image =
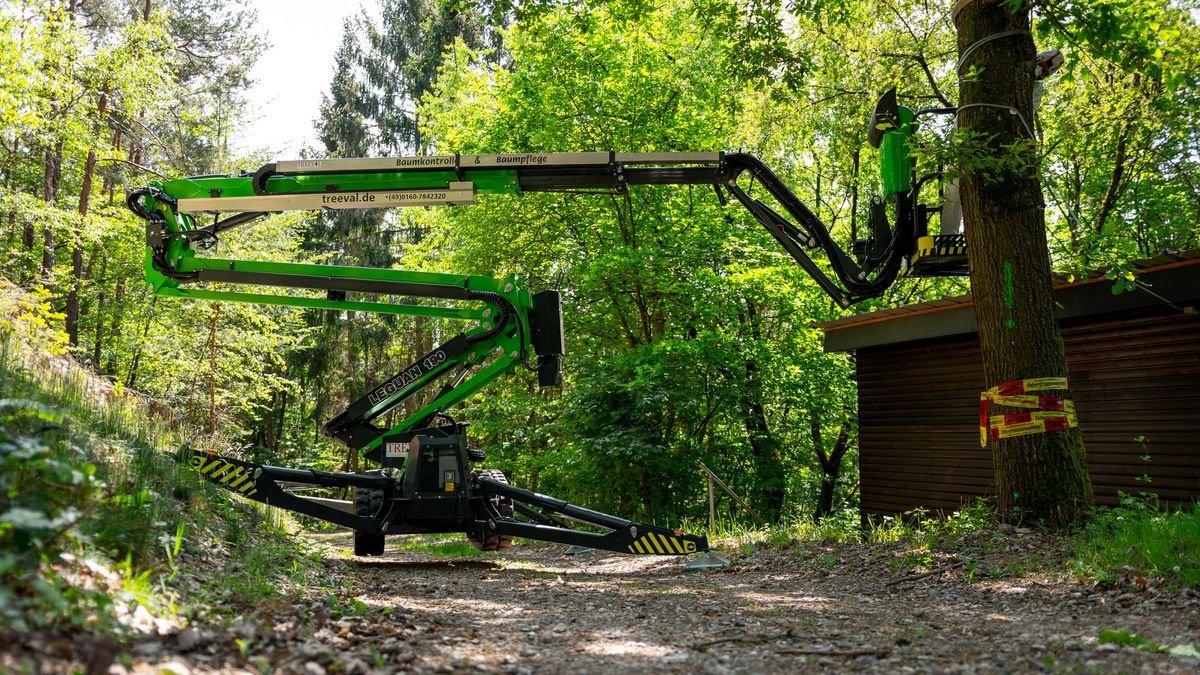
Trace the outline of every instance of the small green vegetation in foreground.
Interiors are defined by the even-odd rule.
[[[1122,495],[1122,506],[1097,511],[1081,534],[1076,550],[1074,572],[1082,578],[1093,580],[1102,585],[1118,585],[1129,579],[1161,578],[1168,588],[1200,587],[1200,511],[1194,508],[1166,508],[1153,499]]]
[[[1062,533],[1003,525],[986,499],[943,518],[918,509],[900,518],[887,517],[862,525],[854,508],[843,510],[817,523],[807,519],[773,528],[755,528],[720,522],[708,533],[715,546],[747,555],[761,549],[794,550],[803,555],[816,555],[807,544],[834,545],[864,544],[881,551],[895,549],[889,564],[893,572],[904,574],[957,562],[969,579],[1020,576],[1035,572],[1075,574],[1078,578],[1104,586],[1144,586],[1153,579],[1164,589],[1200,588],[1200,511],[1193,506],[1165,508],[1152,497],[1122,496],[1120,507],[1096,509],[1078,529]],[[834,557],[827,554],[817,558],[832,568]],[[1010,550],[1014,542],[1019,543],[1019,555]],[[696,524],[695,531],[705,531],[703,524]]]
[[[418,552],[427,554],[437,558],[465,558],[494,557],[497,553],[481,551],[468,542],[463,534],[459,533],[447,534],[406,535],[393,538],[401,550]]]
[[[49,311],[47,302],[0,296],[0,494],[0,634],[48,630],[116,634],[131,630],[130,620],[139,606],[170,621],[212,604],[235,610],[287,590],[289,582],[306,583],[314,564],[283,531],[283,521],[270,511],[237,499],[204,481],[166,455],[163,449],[178,447],[188,429],[156,415],[139,399],[89,374],[50,347],[60,342],[42,319]]]
[[[981,533],[996,531],[998,521],[987,500],[979,500],[944,518],[935,516],[924,510],[909,512],[902,518],[885,517],[863,523],[856,508],[844,508],[817,522],[805,517],[783,525],[766,528],[754,528],[718,520],[715,528],[707,531],[711,540],[729,546],[752,549],[760,545],[783,550],[801,543],[844,544],[904,544],[933,549],[953,549],[962,544],[964,538]],[[693,531],[706,531],[705,523],[689,523]]]
[[[1148,651],[1195,658],[1200,658],[1200,652],[1194,644],[1186,644],[1173,646],[1159,645],[1139,635],[1123,631],[1103,629],[1097,638],[1100,645],[1111,644]]]

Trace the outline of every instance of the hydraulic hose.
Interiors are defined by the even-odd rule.
[[[825,225],[789,190],[772,170],[756,157],[742,153],[725,155],[727,179],[726,187],[785,247],[792,256],[820,285],[844,306],[880,294],[890,286],[899,274],[904,252],[911,247],[913,234],[911,198],[906,194],[897,194],[896,199],[898,221],[881,261],[882,265],[870,270],[862,270],[833,239]],[[748,171],[788,213],[804,231],[777,214],[761,201],[749,195],[737,185],[737,177]],[[825,251],[833,271],[845,290],[838,289],[802,250],[815,246]],[[866,279],[873,272],[873,278]]]

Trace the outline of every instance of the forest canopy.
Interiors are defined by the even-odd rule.
[[[454,412],[512,482],[615,513],[667,524],[708,512],[700,460],[771,521],[855,506],[853,479],[821,492],[822,479],[855,473],[855,394],[848,357],[823,353],[817,324],[843,313],[752,219],[702,187],[643,187],[624,195],[545,194],[487,198],[472,207],[282,214],[222,238],[216,249],[225,257],[524,277],[532,289],[561,289],[568,350],[563,388],[541,391],[526,372],[506,378]],[[65,352],[124,387],[142,391],[212,436],[197,441],[270,464],[342,469],[358,461],[318,431],[329,416],[458,329],[445,321],[155,298],[143,284],[145,228],[124,204],[124,192],[161,178],[252,170],[275,158],[231,152],[231,138],[249,113],[244,97],[254,60],[270,46],[245,5],[227,0],[15,0],[0,11],[0,274],[52,303]],[[913,108],[953,106],[960,78],[988,75],[959,67],[950,5],[907,0],[647,3],[618,0],[571,3],[460,3],[441,0],[376,0],[370,9],[346,23],[315,125],[320,145],[303,151],[307,158],[470,153],[582,151],[743,151],[763,158],[848,248],[861,229],[880,174],[866,139],[868,114],[878,95],[893,86]],[[1200,246],[1200,5],[1139,0],[1034,3],[1034,44],[1063,51],[1064,68],[1045,82],[1034,124],[1053,266],[1066,274],[1105,267],[1119,280],[1134,259]],[[967,291],[963,279],[905,280],[860,308],[892,306]],[[917,157],[954,170],[956,133],[950,119],[931,119],[918,134]]]

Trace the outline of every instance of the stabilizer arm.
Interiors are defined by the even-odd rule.
[[[683,555],[705,551],[709,548],[706,536],[686,534],[680,530],[674,530],[638,523],[571,504],[565,501],[485,478],[479,478],[479,482],[485,494],[493,494],[511,499],[515,505],[533,506],[545,512],[562,515],[589,525],[609,529],[604,533],[582,531],[542,522],[528,523],[503,515],[486,501],[489,506],[489,525],[499,533],[570,545],[581,546],[634,554]]]

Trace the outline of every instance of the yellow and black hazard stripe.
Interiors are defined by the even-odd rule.
[[[654,555],[683,555],[697,552],[696,542],[678,536],[651,531],[635,539],[627,548],[630,553]]]
[[[967,252],[965,237],[961,235],[939,235],[935,236],[927,236],[919,237],[916,248],[910,260],[913,265],[924,259],[931,258],[957,257],[966,256]]]
[[[247,497],[253,496],[257,491],[254,478],[249,467],[235,460],[230,460],[219,456],[200,453],[193,453],[190,459],[189,466],[211,482]]]

